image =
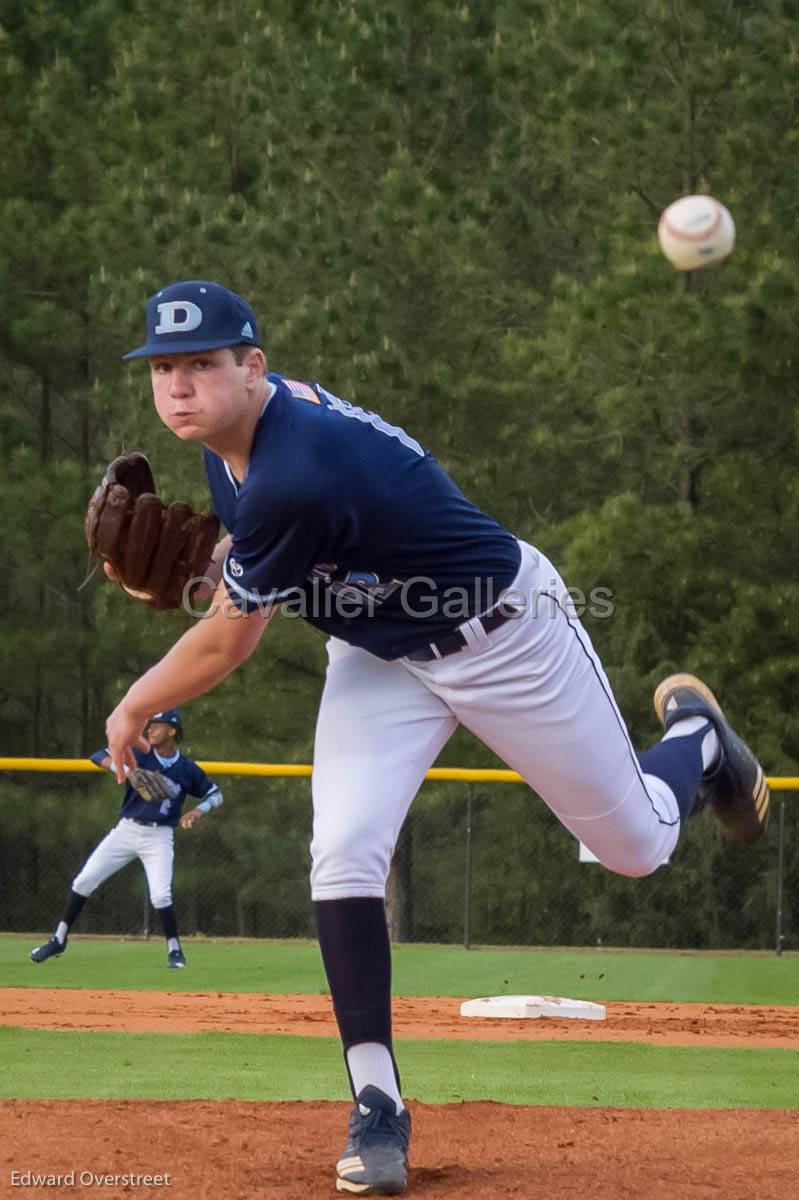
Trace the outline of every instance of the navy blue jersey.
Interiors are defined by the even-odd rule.
[[[162,758],[153,748],[146,752],[134,747],[133,751],[138,766],[153,771],[158,771],[175,785],[175,795],[160,803],[148,802],[142,799],[128,782],[125,786],[119,816],[123,818],[157,822],[164,825],[177,826],[187,794],[202,799],[210,797],[218,791],[218,787],[197,764],[177,751],[171,758]],[[90,756],[98,765],[102,758],[108,757],[110,751],[106,748]]]
[[[205,464],[215,509],[233,541],[222,572],[232,602],[244,612],[281,603],[286,614],[301,616],[325,632],[389,660],[401,657],[449,632],[466,619],[490,610],[513,581],[520,563],[520,549],[513,535],[467,500],[435,459],[407,434],[372,413],[342,401],[317,384],[298,383],[270,373],[271,394],[256,427],[246,478],[238,482],[222,458],[206,449]]]

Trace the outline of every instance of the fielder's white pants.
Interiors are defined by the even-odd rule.
[[[169,906],[172,902],[171,890],[174,858],[174,829],[170,826],[144,826],[124,817],[96,847],[72,883],[72,890],[88,898],[106,879],[137,858],[142,862],[146,875],[151,903],[157,909]]]
[[[314,807],[311,883],[314,900],[383,896],[394,847],[407,811],[426,773],[460,722],[522,776],[562,822],[610,870],[630,877],[649,874],[674,851],[680,828],[678,808],[672,791],[660,778],[643,774],[605,674],[584,628],[573,614],[565,585],[552,564],[537,550],[522,542],[522,564],[512,589],[526,598],[525,616],[506,622],[488,636],[476,621],[460,627],[470,643],[456,654],[432,662],[385,661],[335,638],[328,642],[329,665],[317,725],[312,786]]]

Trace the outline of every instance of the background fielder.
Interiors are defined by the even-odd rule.
[[[146,875],[151,903],[158,913],[167,943],[169,968],[182,968],[187,964],[180,943],[172,896],[172,882],[174,855],[174,829],[179,820],[183,828],[189,829],[206,813],[222,805],[223,797],[218,787],[195,762],[180,753],[176,743],[182,736],[181,713],[175,708],[159,712],[146,724],[145,736],[150,748],[135,750],[136,767],[142,774],[142,789],[159,781],[150,779],[149,772],[155,772],[163,782],[164,799],[155,802],[145,800],[133,784],[139,780],[134,771],[127,780],[120,810],[120,820],[93,851],[73,881],[67,907],[51,939],[31,952],[31,959],[38,963],[63,954],[67,947],[68,933],[91,895],[106,879],[137,858],[142,862]],[[113,773],[116,768],[106,747],[92,754],[91,761]],[[181,817],[181,811],[187,795],[200,798],[201,803]]]
[[[410,1126],[392,1050],[390,949],[383,900],[391,856],[402,822],[425,773],[460,722],[522,775],[570,831],[612,870],[631,876],[648,874],[673,852],[685,819],[702,803],[710,803],[733,838],[748,843],[761,836],[768,812],[768,790],[758,763],[726,723],[711,692],[692,676],[671,677],[656,692],[656,707],[666,730],[664,738],[641,756],[635,753],[603,668],[551,562],[468,501],[432,457],[404,431],[318,386],[266,373],[254,312],[241,298],[210,281],[185,281],[160,290],[147,304],[147,342],[128,357],[149,357],[155,406],[161,419],[181,440],[202,442],[214,505],[229,534],[218,546],[208,578],[222,578],[210,616],[194,624],[159,663],[134,684],[108,719],[107,729],[120,783],[125,763],[131,766],[144,712],[198,696],[216,685],[252,653],[281,601],[330,635],[328,671],[317,724],[313,779],[312,888],[319,938],[355,1100],[346,1147],[336,1167],[337,1188],[361,1194],[395,1194],[405,1187]]]

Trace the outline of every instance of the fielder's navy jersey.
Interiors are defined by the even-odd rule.
[[[153,771],[158,771],[174,784],[175,795],[160,803],[144,801],[128,782],[124,789],[119,817],[145,821],[155,821],[159,824],[177,826],[187,794],[204,800],[218,791],[218,787],[195,762],[178,752],[170,758],[162,758],[153,748],[146,752],[134,747],[133,751],[138,766]],[[99,766],[99,761],[110,754],[106,748],[90,756]]]
[[[215,509],[233,541],[222,570],[231,601],[244,612],[280,603],[286,615],[301,616],[323,631],[385,659],[399,658],[447,633],[468,618],[491,610],[514,580],[521,558],[516,538],[467,499],[433,457],[401,429],[328,393],[324,388],[268,374],[271,393],[255,429],[246,479],[238,482],[223,459],[206,448],[205,465]]]

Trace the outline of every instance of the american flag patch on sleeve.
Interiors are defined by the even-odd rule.
[[[320,404],[320,399],[308,384],[285,378],[284,382],[289,389],[292,396],[296,398],[304,399],[316,404]]]

